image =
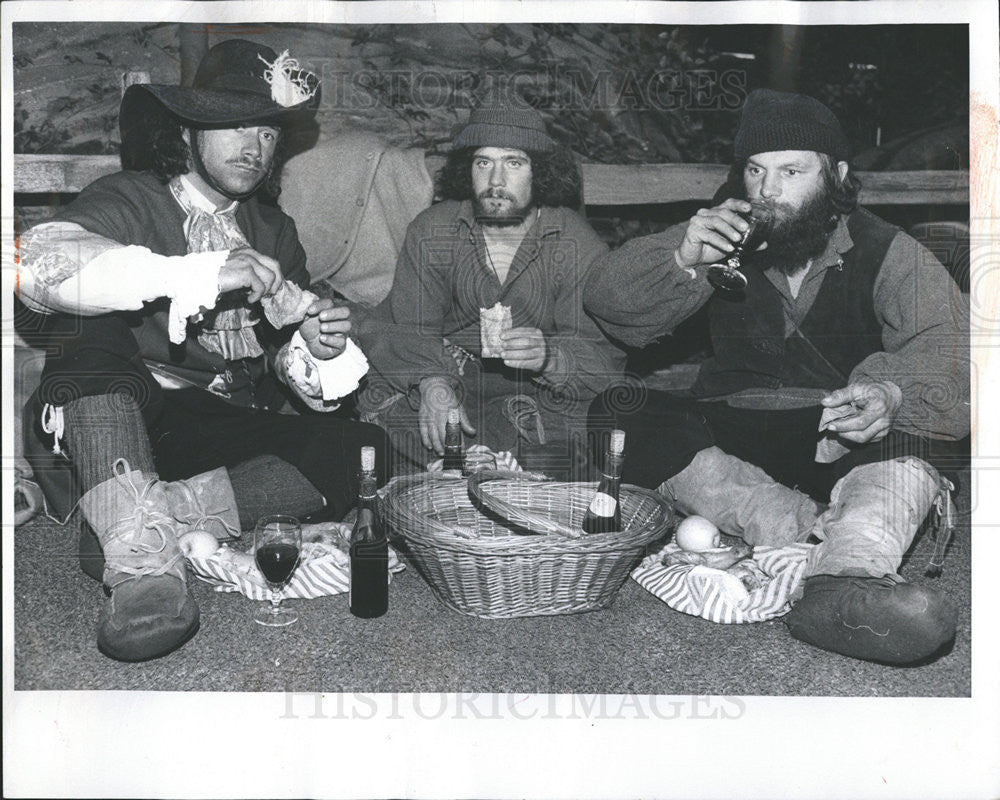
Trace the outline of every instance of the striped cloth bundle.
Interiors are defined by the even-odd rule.
[[[290,581],[282,590],[283,599],[312,599],[324,596],[345,593],[349,590],[350,572],[350,560],[347,551],[328,542],[303,542],[300,561]],[[231,550],[226,545],[209,557],[187,559],[190,570],[196,577],[210,584],[219,592],[238,592],[253,600],[268,600],[270,595],[266,582],[254,563],[252,554]],[[389,547],[389,576],[405,569],[393,548]]]
[[[679,547],[671,542],[658,552],[647,556],[630,575],[641,586],[675,610],[725,624],[761,622],[783,615],[790,610],[793,596],[803,578],[808,552],[815,545],[795,544],[779,548],[761,546],[755,547],[752,559],[762,578],[762,586],[749,592],[737,576],[721,570],[685,564],[665,565],[661,561],[665,554],[678,551]]]

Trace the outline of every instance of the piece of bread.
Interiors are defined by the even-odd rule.
[[[511,308],[498,302],[491,308],[480,308],[480,318],[482,358],[502,358],[503,348],[501,334],[512,328]]]

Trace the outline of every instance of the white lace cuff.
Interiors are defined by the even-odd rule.
[[[229,250],[187,254],[183,256],[167,257],[168,264],[162,269],[163,282],[162,295],[171,298],[168,328],[170,343],[179,344],[185,340],[188,318],[200,314],[203,307],[206,311],[213,308],[219,293],[219,273],[228,258]]]
[[[292,324],[298,324],[304,320],[308,309],[319,297],[310,291],[303,289],[293,282],[284,281],[278,291],[272,296],[262,298],[261,303],[264,313],[268,320],[275,329],[280,329]]]
[[[308,400],[328,402],[344,397],[357,389],[361,379],[368,371],[369,365],[365,355],[352,339],[348,338],[345,349],[340,355],[326,360],[313,358],[300,331],[296,331],[288,345],[285,357],[285,372],[291,385],[312,408],[317,407]]]

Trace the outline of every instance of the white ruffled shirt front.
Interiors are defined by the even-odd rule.
[[[166,297],[170,299],[168,335],[173,344],[185,342],[189,322],[215,307],[219,291],[219,273],[229,257],[230,250],[200,252],[179,256],[162,256],[142,246],[128,246],[91,232],[74,223],[56,222],[40,224],[24,234],[18,274],[19,295],[28,307],[40,313],[62,312],[89,316],[117,311],[142,309],[144,303]],[[312,409],[330,411],[338,406],[331,402],[354,391],[370,366],[360,348],[348,337],[346,349],[333,359],[315,359],[298,330],[290,342],[281,348],[276,358],[275,369]],[[262,307],[272,326],[281,327],[301,322],[317,296],[287,280],[275,295],[262,301]],[[180,178],[191,202],[207,213],[215,213],[215,206],[185,178]],[[168,380],[164,388],[176,388]]]

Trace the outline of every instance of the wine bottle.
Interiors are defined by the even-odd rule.
[[[458,407],[449,408],[446,424],[446,429],[443,464],[443,471],[456,471],[461,472],[463,468],[463,447],[460,411]]]
[[[352,615],[363,618],[374,618],[386,613],[388,606],[388,543],[378,506],[377,485],[374,447],[361,447],[361,462],[360,485],[356,519],[350,536],[350,578],[349,605]]]
[[[623,457],[625,432],[617,429],[611,432],[610,444],[605,456],[603,473],[596,493],[586,513],[582,526],[587,533],[602,533],[620,530],[621,518],[619,494]]]

